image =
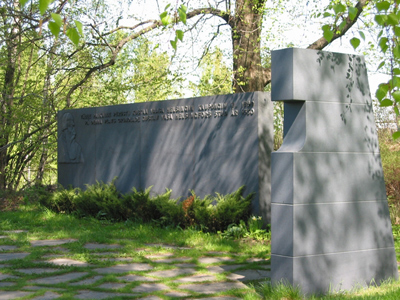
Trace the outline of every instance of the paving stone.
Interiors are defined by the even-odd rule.
[[[7,251],[17,249],[17,246],[9,245],[0,245],[0,251]]]
[[[66,258],[58,258],[50,260],[48,262],[56,265],[63,266],[61,265],[70,266],[90,266],[90,264],[85,262],[80,261]]]
[[[78,240],[74,239],[61,239],[57,240],[39,240],[31,241],[31,245],[32,247],[51,246],[55,246],[64,244],[69,243],[75,242]]]
[[[3,261],[17,259],[22,259],[29,255],[31,253],[3,253],[5,254],[0,254],[0,261]]]
[[[16,271],[26,274],[35,274],[50,273],[60,271],[56,269],[42,268],[30,268],[28,269],[17,269]]]
[[[192,263],[182,263],[178,264],[175,264],[176,267],[183,268],[193,268],[197,267],[197,265]]]
[[[115,258],[101,258],[97,260],[104,261],[130,261],[133,259],[131,258],[122,257],[119,257]]]
[[[85,244],[84,248],[91,250],[98,249],[114,249],[120,248],[124,247],[118,244],[104,244],[92,243],[88,243],[86,244]]]
[[[56,258],[61,258],[67,256],[64,254],[50,254],[46,255],[43,255],[42,257],[43,259]]]
[[[40,290],[44,289],[49,290],[49,289],[57,291],[65,291],[65,289],[60,288],[50,287],[34,286],[25,286],[21,289],[28,290]]]
[[[86,279],[78,282],[70,283],[69,285],[75,286],[78,285],[89,285],[94,283],[103,278],[104,276],[99,275],[97,276],[96,276],[89,278]]]
[[[0,236],[0,239],[4,239],[9,238],[8,236]]]
[[[16,276],[5,274],[0,273],[0,281],[4,280],[5,279],[11,279],[9,278],[14,279],[19,277],[17,276]]]
[[[247,286],[240,282],[220,282],[218,283],[212,283],[196,284],[180,285],[179,288],[182,289],[186,289],[195,292],[205,294],[212,294],[220,292],[222,292],[233,289],[240,289],[247,288]]]
[[[126,296],[130,297],[134,296],[133,294],[121,293],[114,293],[100,292],[85,290],[81,291],[79,291],[79,293],[73,298],[80,299],[105,299],[110,298],[108,299],[113,299],[117,296]]]
[[[129,274],[124,276],[118,277],[117,278],[118,280],[131,282],[140,281],[156,281],[156,279],[132,274]]]
[[[173,291],[163,294],[170,297],[186,297],[190,295],[189,293],[182,292],[176,291]]]
[[[207,252],[208,254],[213,255],[225,255],[229,254],[228,252],[216,251],[211,251]]]
[[[109,267],[93,269],[98,273],[106,274],[113,273],[122,273],[134,271],[146,271],[151,270],[154,268],[150,265],[145,263],[134,263],[130,264],[122,264]]]
[[[143,257],[150,259],[166,258],[173,256],[175,255],[172,253],[166,253],[164,254],[156,254],[146,255]]]
[[[103,256],[112,255],[117,255],[120,253],[116,252],[102,252],[98,253],[91,253],[91,255]]]
[[[242,264],[238,264],[240,265],[229,265],[213,266],[207,267],[207,269],[209,272],[216,273],[230,272],[230,271],[246,266]]]
[[[235,260],[229,257],[203,257],[198,259],[198,262],[204,264],[210,264],[226,262],[232,262]]]
[[[210,275],[200,274],[201,275],[196,275],[188,277],[179,278],[179,279],[172,281],[175,283],[183,283],[200,282],[211,281],[215,281],[217,280],[215,276],[214,275]]]
[[[47,300],[56,299],[60,297],[61,297],[61,295],[54,292],[48,291],[44,294],[45,295],[39,296],[32,298],[32,300]]]
[[[142,293],[148,293],[156,291],[168,290],[170,288],[164,284],[158,283],[144,283],[132,289],[133,292]]]
[[[214,297],[200,298],[194,298],[197,300],[230,300],[243,299],[241,298],[233,297],[217,296],[218,297]]]
[[[10,265],[4,264],[0,264],[0,268],[6,268],[10,267]]]
[[[66,248],[62,247],[54,247],[50,249],[52,250],[50,251],[57,251],[66,252],[70,252],[70,250]]]
[[[27,296],[33,294],[29,292],[17,291],[1,291],[0,296],[0,300],[9,300],[18,298]]]
[[[0,282],[0,287],[7,287],[12,286],[17,284],[14,282]]]
[[[178,262],[182,262],[190,260],[192,260],[192,258],[165,258],[167,259],[163,259],[153,260],[154,263],[167,263]]]
[[[24,233],[28,231],[24,230],[8,230],[6,231],[2,231],[5,233],[13,233],[17,234],[20,233]]]
[[[249,258],[251,259],[247,259],[246,262],[250,263],[259,262],[269,262],[270,260],[271,259],[256,258]]]
[[[148,296],[146,297],[137,299],[140,300],[162,300],[162,298],[155,296]]]
[[[55,276],[43,278],[41,278],[29,281],[32,283],[43,284],[56,284],[71,281],[82,277],[87,275],[89,273],[85,272],[72,272],[74,273],[69,273],[62,275]]]
[[[109,289],[118,289],[122,288],[126,286],[126,284],[120,283],[104,283],[100,285],[99,284],[98,288]]]
[[[166,278],[174,277],[186,274],[192,274],[196,272],[196,270],[192,268],[185,268],[183,269],[175,269],[167,270],[157,271],[150,273],[147,274],[150,276],[152,276]]]
[[[241,270],[239,271],[235,271],[235,272],[228,275],[227,278],[231,280],[245,281],[254,280],[259,280],[267,278],[270,278],[270,271],[260,270]]]
[[[159,247],[167,249],[172,249],[183,250],[187,250],[192,248],[188,247],[180,247],[171,245],[161,244],[145,244],[146,246],[151,247]]]

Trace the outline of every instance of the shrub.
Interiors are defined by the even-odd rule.
[[[212,220],[211,227],[213,231],[221,231],[227,228],[231,224],[238,224],[242,220],[246,220],[250,217],[251,209],[251,202],[254,196],[254,193],[251,193],[243,198],[244,186],[241,186],[236,192],[223,196],[218,193],[215,199],[217,204],[213,207]]]
[[[65,189],[61,187],[57,191],[46,197],[41,197],[40,203],[44,206],[56,212],[61,213],[71,213],[76,211],[76,199],[81,190],[76,188],[74,190],[73,188]]]
[[[162,226],[197,227],[202,230],[215,232],[224,230],[230,225],[249,218],[251,202],[254,194],[243,197],[244,187],[239,188],[236,192],[224,196],[217,193],[215,197],[208,196],[200,200],[193,191],[191,196],[181,202],[176,199],[171,199],[171,190],[167,190],[163,195],[150,196],[151,187],[143,191],[139,191],[135,189],[125,195],[119,194],[113,182],[106,184],[99,182],[93,185],[88,185],[85,191],[71,188],[67,189],[61,188],[48,197],[43,198],[42,204],[55,212],[75,213],[79,216],[91,216],[100,219],[105,219],[113,221],[129,220],[145,222],[155,222]]]
[[[393,141],[391,135],[391,131],[382,129],[379,132],[379,137],[381,157],[385,180],[386,188],[390,210],[391,219],[394,224],[400,224],[400,141]]]
[[[118,220],[123,220],[121,213],[122,209],[122,204],[120,198],[120,194],[117,190],[114,183],[114,179],[110,184],[105,184],[102,182],[96,182],[96,184],[91,185],[87,185],[87,189],[83,192],[79,192],[75,200],[75,204],[76,210],[79,215],[83,215],[95,217],[99,219]]]

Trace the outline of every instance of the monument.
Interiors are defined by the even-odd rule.
[[[383,174],[365,63],[361,56],[291,48],[272,52],[272,96],[260,92],[217,96],[60,111],[58,117],[58,169],[59,183],[83,188],[98,181],[109,182],[116,178],[116,188],[124,193],[134,188],[143,189],[153,186],[152,193],[163,193],[167,187],[172,190],[172,196],[186,198],[193,189],[200,198],[216,192],[223,194],[231,193],[244,184],[249,192],[257,193],[252,208],[254,214],[263,216],[268,223],[271,219],[272,232],[271,253],[272,283],[283,282],[299,287],[307,294],[350,289],[356,286],[377,283],[389,278],[399,278]],[[272,125],[272,108],[270,100],[284,102],[284,140],[279,150],[271,154],[273,142]]]
[[[130,104],[91,108],[75,109],[60,111],[58,115],[58,180],[61,185],[85,188],[86,184],[94,184],[97,180],[107,183],[116,178],[115,184],[118,190],[123,193],[129,192],[133,187],[140,190],[152,186],[152,194],[163,194],[167,188],[172,190],[172,197],[185,199],[193,191],[200,197],[216,193],[229,194],[245,184],[245,193],[255,192],[255,198],[252,204],[252,212],[270,222],[270,158],[273,145],[272,112],[272,103],[268,93],[248,93]]]
[[[281,148],[272,154],[272,220],[271,263],[273,284],[282,281],[299,287],[307,294],[350,289],[354,286],[380,282],[389,278],[399,278],[383,174],[365,63],[360,56],[301,49],[284,49],[272,52],[272,101],[284,101],[284,139]]]

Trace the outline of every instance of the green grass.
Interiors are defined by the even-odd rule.
[[[174,256],[191,257],[191,262],[195,262],[200,257],[206,256],[212,251],[227,253],[223,255],[235,257],[239,264],[247,259],[256,257],[265,258],[270,258],[270,242],[249,241],[248,239],[237,240],[227,239],[218,234],[206,233],[191,229],[162,228],[154,224],[146,224],[134,223],[129,221],[114,223],[108,221],[91,218],[78,219],[73,216],[64,214],[57,214],[46,209],[27,205],[20,207],[19,211],[7,212],[0,212],[0,236],[2,231],[19,229],[26,230],[26,233],[12,235],[12,241],[0,239],[0,245],[17,245],[20,252],[28,251],[32,254],[22,260],[14,261],[12,267],[2,269],[3,273],[20,276],[17,287],[27,285],[27,281],[33,279],[41,277],[43,275],[21,275],[15,269],[34,267],[49,267],[45,262],[38,264],[37,260],[44,254],[58,254],[59,250],[46,247],[31,248],[30,240],[74,238],[76,242],[65,244],[61,247],[68,249],[67,257],[105,267],[116,263],[109,261],[101,261],[94,255],[94,251],[82,247],[87,243],[105,243],[110,244],[117,243],[123,246],[124,251],[120,252],[120,256],[128,256],[138,262],[145,262],[143,257],[144,253],[136,249],[144,248],[145,244],[159,243],[190,247],[192,249],[183,251],[175,250]],[[245,299],[278,299],[282,300],[299,299],[304,299],[299,290],[283,285],[271,287],[269,282],[253,282],[248,284],[251,289],[244,295],[242,290],[228,294]],[[363,288],[349,292],[338,293],[321,297],[311,296],[306,299],[400,299],[400,282],[387,282],[378,287]],[[79,270],[89,272],[88,277],[95,275],[90,267],[59,267],[59,271],[55,275]],[[393,225],[396,253],[400,253],[400,225]],[[68,299],[80,288],[73,286],[65,287],[63,283],[58,286],[66,289],[61,299]],[[164,248],[152,247],[151,250],[146,250],[145,254],[158,254],[168,252]],[[116,274],[105,276],[101,281],[108,282],[117,282]],[[161,264],[155,270],[169,269],[169,265]],[[41,290],[34,295],[43,295],[45,291]],[[119,292],[126,292],[129,288],[121,288]],[[225,275],[221,274],[217,278],[223,280]],[[252,268],[248,264],[247,269]],[[11,288],[15,290],[15,286]]]

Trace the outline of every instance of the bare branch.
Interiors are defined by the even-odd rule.
[[[2,152],[9,148],[10,147],[16,144],[23,142],[36,133],[47,128],[48,128],[56,122],[54,121],[52,122],[46,123],[46,124],[40,127],[29,133],[24,134],[24,136],[20,139],[7,144],[1,147],[0,148],[0,152]]]
[[[106,36],[123,29],[134,30],[141,26],[142,26],[146,24],[151,23],[153,24],[157,22],[157,20],[148,20],[139,23],[133,26],[120,26],[108,32],[103,34],[103,36]]]

